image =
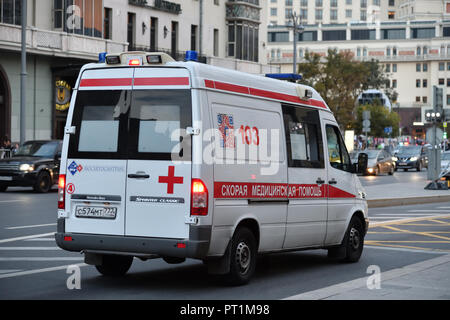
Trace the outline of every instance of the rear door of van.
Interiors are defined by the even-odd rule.
[[[185,220],[190,214],[191,160],[191,149],[190,136],[186,134],[186,128],[192,125],[191,96],[188,70],[180,68],[135,68],[133,91],[129,116],[128,155],[128,161],[126,181],[126,204],[125,235],[130,236],[177,238],[188,238],[189,227]]]
[[[75,127],[75,134],[70,135],[66,176],[66,210],[70,211],[66,223],[66,231],[77,233],[90,233],[112,235],[124,235],[126,207],[125,208],[127,157],[126,143],[127,129],[127,113],[130,105],[133,74],[134,70],[130,68],[116,68],[112,69],[93,69],[84,71],[80,80],[75,102],[71,126]]]

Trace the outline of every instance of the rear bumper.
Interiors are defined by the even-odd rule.
[[[58,231],[55,235],[55,239],[58,246],[64,250],[77,252],[92,251],[101,251],[107,253],[114,254],[129,253],[137,256],[146,255],[155,255],[174,257],[202,259],[206,257],[209,249],[211,230],[210,226],[202,227],[191,227],[190,238],[186,239],[154,238],[111,235],[87,234],[62,232],[60,227],[62,219],[58,219]],[[70,241],[66,240],[69,236]]]

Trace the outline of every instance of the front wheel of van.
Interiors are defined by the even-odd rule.
[[[248,228],[242,227],[235,232],[231,242],[230,271],[225,277],[227,282],[232,285],[242,285],[248,283],[248,282],[254,273],[256,265],[257,247],[255,236],[253,234]]]
[[[357,262],[360,258],[363,250],[364,238],[364,230],[363,225],[361,221],[358,217],[354,216],[351,220],[347,231],[344,238],[343,245],[345,249],[345,256],[343,259],[344,262]]]
[[[133,256],[106,255],[102,256],[102,264],[94,266],[102,275],[116,277],[125,275],[131,266],[133,260]]]

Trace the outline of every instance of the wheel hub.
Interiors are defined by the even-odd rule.
[[[251,256],[250,255],[250,249],[245,242],[240,242],[237,247],[236,252],[236,261],[242,273],[246,273],[250,265]]]
[[[350,244],[352,248],[352,249],[357,250],[360,246],[360,234],[358,230],[354,228],[351,228],[350,235]]]

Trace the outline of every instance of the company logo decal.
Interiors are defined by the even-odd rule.
[[[71,174],[74,175],[78,172],[80,172],[84,169],[83,168],[81,164],[79,166],[75,161],[71,161],[73,162],[69,165],[68,169]]]
[[[218,128],[221,135],[220,144],[222,148],[235,148],[234,125],[233,115],[221,114],[217,114]]]

